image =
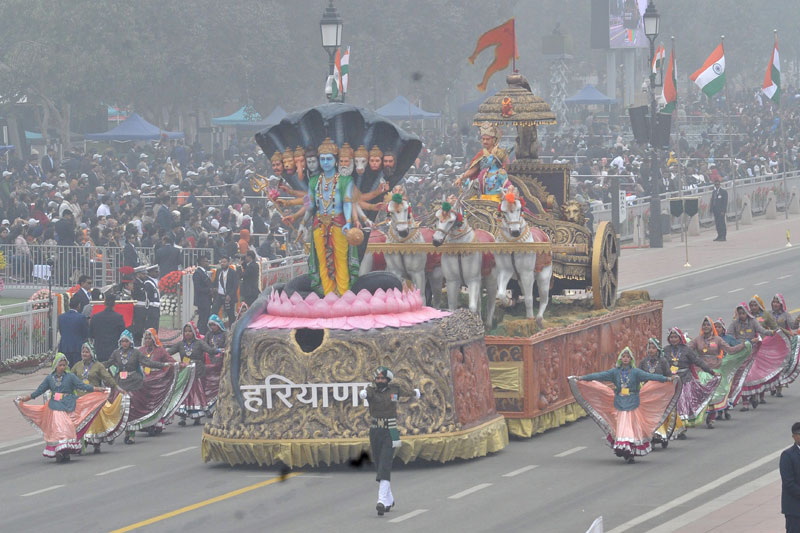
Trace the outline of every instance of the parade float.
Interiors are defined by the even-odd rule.
[[[217,410],[203,432],[202,451],[203,460],[265,465],[281,463],[289,467],[328,465],[359,459],[369,448],[369,420],[365,403],[358,396],[380,364],[392,368],[397,381],[422,390],[422,397],[402,407],[398,422],[402,443],[396,455],[406,463],[417,459],[444,461],[477,457],[502,449],[509,441],[504,417],[496,412],[482,323],[477,316],[465,310],[443,311],[426,306],[419,290],[387,272],[359,273],[361,255],[357,247],[366,239],[355,222],[371,193],[396,186],[421,150],[420,141],[374,113],[345,104],[328,104],[288,116],[279,124],[255,136],[264,153],[273,154],[273,170],[281,172],[282,181],[307,199],[303,204],[310,235],[309,273],[266,289],[234,326],[223,369]],[[282,155],[300,152],[317,156],[321,174],[292,166]],[[356,154],[368,155],[371,164],[349,167]]]

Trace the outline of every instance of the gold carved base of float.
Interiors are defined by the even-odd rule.
[[[239,384],[247,400],[242,407],[234,395],[229,356],[224,359],[218,404],[213,418],[204,428],[202,454],[205,461],[217,460],[231,464],[250,463],[263,465],[281,462],[290,467],[311,466],[340,463],[360,456],[368,447],[370,419],[367,408],[357,396],[358,390],[371,381],[374,369],[383,364],[393,370],[395,382],[411,389],[420,388],[421,399],[401,400],[398,406],[397,426],[404,444],[397,454],[404,462],[419,459],[446,461],[476,457],[502,449],[507,441],[505,424],[495,408],[482,322],[466,310],[459,310],[449,316],[408,327],[345,331],[329,329],[315,332],[280,329],[246,330],[242,336]]]
[[[263,466],[283,463],[291,468],[340,464],[352,460],[357,460],[370,451],[369,438],[345,439],[252,440],[215,437],[204,433],[202,439],[202,456],[205,461],[221,461],[231,465],[244,464],[256,464]],[[458,459],[471,459],[499,451],[508,444],[508,429],[502,415],[497,415],[492,419],[477,426],[459,431],[439,434],[406,436],[401,438],[402,444],[394,455],[405,463],[417,460],[446,462]]]
[[[587,414],[577,403],[573,403],[543,414],[533,418],[521,419],[506,419],[509,434],[521,438],[528,438],[548,430],[556,428],[583,417]]]

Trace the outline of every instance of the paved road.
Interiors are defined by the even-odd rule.
[[[788,425],[797,419],[800,386],[793,386],[780,398],[747,413],[735,412],[732,421],[717,423],[717,429],[690,429],[688,441],[675,441],[665,450],[658,450],[632,465],[624,465],[601,441],[601,432],[588,418],[528,440],[515,440],[499,454],[477,460],[447,464],[417,464],[395,467],[393,487],[398,507],[381,520],[375,516],[376,484],[369,464],[360,469],[347,466],[309,470],[281,481],[277,469],[239,468],[201,464],[199,457],[200,427],[171,427],[160,437],[138,437],[136,446],[104,446],[104,454],[76,457],[69,465],[57,465],[39,456],[40,446],[13,451],[21,445],[0,449],[0,469],[2,473],[3,531],[43,529],[103,531],[126,527],[157,516],[158,520],[141,528],[145,531],[238,531],[246,529],[288,531],[365,531],[378,525],[396,531],[503,531],[584,532],[598,515],[604,515],[607,531],[646,531],[775,470],[778,460],[771,455],[788,446]],[[777,290],[783,292],[790,307],[800,307],[800,249],[793,250],[651,286],[651,296],[665,299],[664,326],[676,325],[696,335],[703,315],[730,317],[735,304],[757,292],[768,301]],[[210,504],[207,500],[223,495],[228,497]]]

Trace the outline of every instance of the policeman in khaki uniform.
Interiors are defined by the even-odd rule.
[[[374,383],[370,385],[359,393],[360,398],[368,400],[370,417],[372,418],[370,429],[370,442],[372,458],[376,467],[376,480],[379,484],[378,502],[376,506],[378,516],[382,516],[395,504],[390,486],[391,468],[394,455],[394,448],[398,448],[401,444],[396,420],[397,414],[397,403],[402,398],[420,398],[420,389],[409,390],[407,387],[391,382],[394,376],[390,369],[384,366],[379,366],[374,373]]]

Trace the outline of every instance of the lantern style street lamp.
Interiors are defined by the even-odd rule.
[[[326,87],[330,87],[334,73],[335,57],[336,51],[341,45],[343,22],[333,4],[333,0],[330,0],[328,5],[324,12],[320,21],[320,25],[322,46],[329,56],[329,75]],[[344,101],[344,94],[341,92],[341,101]]]

